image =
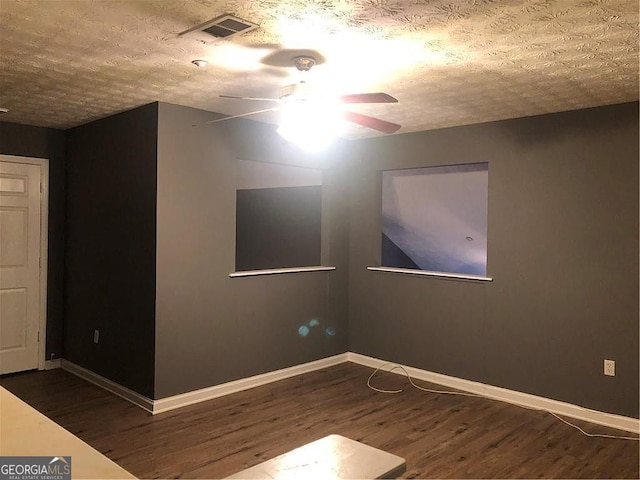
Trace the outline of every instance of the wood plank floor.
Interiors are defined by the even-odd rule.
[[[404,388],[402,394],[386,395],[372,391],[365,385],[371,369],[350,363],[340,365],[154,416],[99,388],[62,370],[30,373],[1,377],[0,384],[140,478],[221,478],[332,433],[336,433],[404,457],[407,462],[407,471],[403,478],[639,478],[639,442],[587,437],[544,412],[532,411],[489,399],[431,394],[411,388],[401,376],[382,373],[374,379],[375,385],[386,389]],[[577,421],[582,427],[593,433],[629,434]]]

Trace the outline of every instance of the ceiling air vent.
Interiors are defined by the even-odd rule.
[[[223,38],[227,39],[233,36],[249,32],[259,27],[259,25],[252,23],[229,14],[226,14],[191,28],[179,34],[181,36],[187,34],[197,34],[203,41],[210,40]],[[208,37],[206,39],[201,37]]]

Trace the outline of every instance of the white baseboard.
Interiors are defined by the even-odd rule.
[[[48,360],[44,362],[44,366],[43,370],[49,370],[56,369],[61,367],[61,359],[56,359],[54,360]]]
[[[153,413],[155,414],[164,412],[185,406],[245,390],[302,374],[336,365],[347,361],[347,352],[330,357],[250,377],[210,387],[156,400],[153,403]]]
[[[154,401],[130,389],[110,380],[72,362],[62,359],[61,368],[102,388],[113,393],[153,414],[153,409]]]
[[[472,381],[415,368],[401,365],[413,378],[456,389],[481,395],[490,398],[534,409],[552,412],[556,414],[638,434],[640,433],[640,420],[590,409],[576,405],[547,398]],[[385,364],[394,365],[398,364],[355,353],[349,352],[347,356],[348,361],[372,368],[378,368]],[[391,373],[405,375],[401,370],[395,370]]]
[[[156,400],[150,399],[134,391],[101,376],[87,369],[66,360],[62,360],[61,368],[113,393],[153,414],[160,413],[223,396],[291,377],[336,365],[347,361],[347,352],[338,355],[246,378],[241,379],[210,387]]]
[[[160,413],[227,395],[298,375],[333,366],[348,361],[375,369],[386,364],[400,365],[399,364],[351,352],[347,352],[330,357],[238,380],[156,400],[150,399],[97,374],[66,360],[57,360],[62,368],[123,398],[153,414]],[[633,418],[594,410],[568,403],[477,382],[401,365],[413,378],[464,391],[481,395],[485,397],[534,409],[548,411],[564,416],[634,433],[640,434],[640,420]],[[403,374],[398,369],[392,373]]]

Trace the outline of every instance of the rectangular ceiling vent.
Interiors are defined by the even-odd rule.
[[[246,33],[256,29],[260,26],[229,14],[225,14],[189,29],[179,34],[181,36],[187,34],[197,34],[204,42],[203,35],[211,42],[213,36],[214,39],[228,39],[234,36]]]

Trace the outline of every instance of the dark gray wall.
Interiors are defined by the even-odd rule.
[[[151,104],[69,130],[67,148],[67,214],[65,292],[65,358],[148,397],[153,397],[155,331],[156,213],[157,104]],[[99,344],[93,343],[94,328],[100,331]]]
[[[63,319],[64,236],[65,210],[65,132],[60,130],[16,124],[12,123],[0,122],[0,154],[30,157],[45,158],[49,160],[49,196],[48,237],[47,294],[47,308],[46,359],[58,358],[62,355]]]
[[[349,350],[445,374],[555,399],[626,416],[638,417],[639,392],[638,229],[638,103],[634,103],[478,125],[359,141],[351,183]],[[476,283],[366,271],[366,267],[380,262],[380,170],[489,161],[488,238],[488,275],[494,278],[493,283]],[[616,377],[603,376],[603,358],[616,360]]]
[[[156,349],[155,399],[291,366],[344,352],[347,348],[348,230],[347,193],[345,175],[338,162],[329,160],[340,156],[334,151],[324,158],[310,158],[284,142],[274,131],[273,127],[246,120],[231,121],[201,126],[204,121],[214,118],[214,114],[169,104],[159,104],[158,165]],[[338,267],[337,271],[278,275],[243,278],[228,278],[234,270],[235,246],[235,162],[240,159],[283,162],[325,168],[323,192],[323,263]],[[324,336],[316,326],[306,338],[298,336],[298,328],[313,319],[320,321],[321,327],[333,326],[336,336]]]

